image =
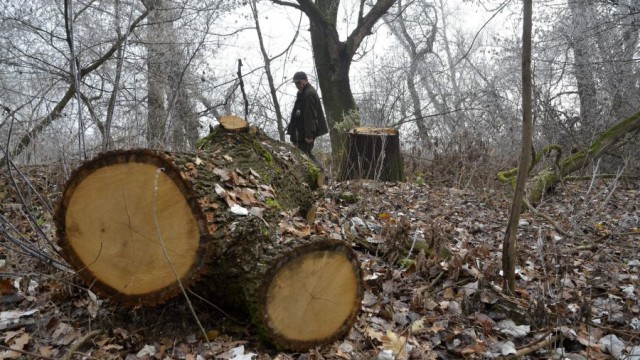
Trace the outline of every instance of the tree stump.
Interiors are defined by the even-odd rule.
[[[324,343],[342,335],[351,327],[359,310],[363,292],[362,277],[356,256],[347,244],[310,235],[310,227],[303,218],[313,205],[314,166],[291,147],[268,138],[258,130],[238,132],[218,127],[200,143],[200,149],[194,153],[176,153],[139,149],[105,153],[84,164],[73,173],[65,188],[56,216],[57,231],[62,255],[96,293],[127,305],[154,305],[175,296],[184,288],[190,287],[213,302],[244,311],[264,338],[282,348],[300,350]]]
[[[249,124],[243,119],[235,115],[225,115],[220,118],[219,122],[224,129],[228,131],[234,132],[235,131],[239,132],[246,131],[250,128]]]
[[[347,150],[346,163],[342,171],[341,180],[360,179],[369,179],[379,181],[404,181],[404,175],[403,161],[400,150],[399,132],[395,129],[389,128],[373,128],[359,127],[351,130],[347,135]]]

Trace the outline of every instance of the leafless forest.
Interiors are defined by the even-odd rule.
[[[530,55],[523,32],[523,4],[528,1],[365,0],[0,0],[0,335],[0,358],[131,359],[429,359],[523,357],[536,358],[640,358],[640,263],[638,245],[640,230],[640,0],[546,0],[533,2]],[[81,283],[59,255],[53,216],[65,184],[76,167],[106,151],[143,148],[191,154],[224,114],[240,116],[275,140],[286,142],[285,130],[296,92],[290,77],[303,69],[322,98],[331,133],[319,140],[314,153],[327,164],[328,183],[316,192],[317,218],[306,230],[350,243],[360,256],[366,286],[361,312],[351,332],[334,342],[298,353],[277,350],[259,341],[251,326],[211,304],[190,311],[181,297],[153,309],[128,308],[95,296],[89,284]],[[347,131],[355,126],[398,129],[407,181],[403,183],[338,181]],[[503,246],[523,145],[523,118],[532,123],[530,165],[521,216],[516,221],[518,249],[511,257],[516,265],[515,289],[505,286]],[[522,70],[527,56],[531,72]]]

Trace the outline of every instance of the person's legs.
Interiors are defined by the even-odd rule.
[[[313,155],[312,150],[314,146],[314,143],[308,143],[305,141],[301,142],[299,142],[296,144],[298,148],[302,151],[323,171],[324,171],[324,167],[320,161]]]

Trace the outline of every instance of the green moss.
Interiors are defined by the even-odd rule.
[[[505,183],[512,183],[516,180],[516,176],[518,171],[518,168],[514,168],[509,170],[498,172],[497,177],[500,182]]]
[[[344,191],[346,192],[343,192],[338,195],[338,199],[350,204],[356,203],[359,199],[358,195],[348,191]]]
[[[271,235],[271,233],[268,228],[264,227],[262,228],[261,229],[262,235],[265,237],[270,237]]]
[[[264,147],[259,141],[255,141],[253,142],[255,151],[268,163],[272,163],[273,161],[273,155],[266,149]]]
[[[407,258],[402,258],[404,259],[399,259],[397,262],[400,267],[405,269],[416,265],[416,260]]]
[[[414,247],[414,251],[418,252],[422,250],[424,250],[427,255],[430,253],[430,249],[429,245],[426,241],[422,240],[419,240],[415,242]]]
[[[445,248],[443,249],[442,249],[440,253],[440,257],[444,260],[449,260],[453,257],[453,253],[447,249]]]
[[[273,208],[280,210],[282,210],[282,206],[279,204],[277,200],[268,197],[266,198],[265,199],[265,204],[270,207]]]
[[[202,150],[210,146],[211,143],[214,136],[214,134],[212,133],[198,140],[196,145],[196,149],[201,150]]]
[[[312,163],[308,161],[308,168],[307,166],[308,176],[308,181],[312,189],[314,189],[318,188],[318,181],[320,174],[320,169]]]
[[[535,206],[541,201],[542,197],[547,189],[549,184],[553,184],[557,183],[560,179],[557,174],[553,169],[546,169],[537,174],[531,181],[532,185],[528,198],[531,205]]]

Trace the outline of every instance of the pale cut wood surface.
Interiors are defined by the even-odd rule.
[[[184,276],[193,266],[199,244],[198,226],[184,196],[169,177],[163,171],[158,174],[157,208],[154,208],[154,181],[158,167],[153,165],[141,163],[123,163],[97,169],[82,181],[75,190],[67,208],[66,218],[67,240],[79,258],[99,281],[125,295],[139,295],[156,291],[175,284],[177,280],[164,254],[156,226],[156,216],[162,239],[168,255],[179,277]]]
[[[233,115],[226,115],[221,117],[219,121],[222,126],[227,130],[232,131],[238,131],[242,130],[247,129],[249,125],[247,121],[240,117]]]
[[[334,335],[359,308],[358,288],[360,279],[354,268],[351,260],[346,257],[345,253],[325,251],[316,251],[294,259],[282,267],[275,276],[269,287],[267,295],[267,308],[268,322],[272,329],[291,341],[300,342],[323,339]]]

